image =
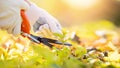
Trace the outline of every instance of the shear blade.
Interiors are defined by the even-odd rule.
[[[47,41],[51,43],[63,45],[72,46],[72,44],[66,42],[64,43],[60,41],[52,39],[47,38],[43,38],[41,39],[46,39]]]
[[[40,42],[50,47],[52,47],[52,44],[49,43],[51,43],[63,45],[72,46],[72,44],[66,42],[64,43],[57,40],[47,38],[36,36],[35,36],[31,34],[30,36],[31,36],[33,41],[38,43],[39,42]]]

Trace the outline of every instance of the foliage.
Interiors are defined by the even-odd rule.
[[[120,66],[120,59],[119,48],[120,50],[119,44],[120,46],[119,34],[117,31],[113,31],[114,27],[113,28],[111,24],[107,24],[107,27],[109,27],[104,29],[99,26],[97,28],[98,24],[96,24],[96,27],[89,27],[90,26],[88,25],[84,25],[84,29],[79,29],[81,30],[75,33],[66,29],[63,29],[63,35],[55,34],[55,36],[59,36],[57,38],[63,42],[68,42],[72,44],[70,47],[62,45],[55,45],[52,49],[42,44],[37,44],[33,42],[32,42],[26,38],[24,38],[20,36],[15,37],[15,36],[9,34],[5,31],[0,30],[0,68],[119,68]],[[89,33],[86,35],[86,32],[84,32],[82,33],[83,30],[85,30],[85,29],[85,27],[87,32],[87,28],[89,28],[91,33],[90,35],[89,35]],[[79,44],[75,39],[74,35],[76,35],[81,39],[76,39],[80,41]],[[91,38],[87,37],[86,36],[91,36],[92,35],[92,33],[94,38],[90,39]],[[103,23],[100,24],[105,25],[106,23],[102,21]],[[81,33],[84,35],[79,34]],[[98,31],[97,33],[95,32]],[[82,26],[81,28],[83,28]],[[111,26],[108,26],[109,25]],[[89,39],[91,40],[88,40]]]

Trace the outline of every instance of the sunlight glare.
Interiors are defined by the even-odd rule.
[[[98,3],[99,0],[62,0],[70,6],[76,8],[88,8],[93,6]]]

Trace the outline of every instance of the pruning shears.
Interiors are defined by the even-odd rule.
[[[23,35],[27,37],[34,42],[39,44],[42,43],[46,45],[51,48],[53,47],[52,43],[55,44],[64,45],[68,46],[72,46],[72,44],[66,42],[64,43],[60,41],[53,39],[42,37],[37,36],[30,34],[22,32],[22,36]]]
[[[31,40],[36,43],[40,43],[38,44],[42,43],[46,45],[51,48],[54,46],[51,44],[51,43],[63,45],[69,46],[73,46],[71,44],[67,43],[63,43],[57,40],[47,38],[43,37],[41,37],[30,34],[30,25],[28,20],[25,14],[25,11],[23,10],[21,10],[21,16],[23,20],[21,27],[21,31],[23,31],[21,33],[22,35],[27,37]]]

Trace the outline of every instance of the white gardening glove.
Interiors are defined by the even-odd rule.
[[[3,29],[8,31],[8,32],[13,34],[16,35],[21,33],[21,29],[22,17],[21,19],[20,11],[23,9],[24,10],[28,9],[29,6],[28,5],[24,0],[0,0],[0,29]]]
[[[33,26],[33,29],[36,33],[36,31],[40,31],[44,28],[45,30],[45,28],[50,30],[50,31],[54,33],[58,33],[62,34],[61,30],[61,26],[57,20],[51,16],[45,13],[46,14],[42,17],[39,17],[39,18]]]
[[[33,29],[35,32],[38,31],[36,32],[40,31],[43,27],[49,29],[51,32],[56,33],[62,33],[61,28],[61,26],[59,22],[52,16],[46,11],[43,9],[42,9],[36,5],[35,4],[31,3],[30,7],[26,12],[26,14],[31,24],[32,27],[33,25]],[[47,28],[45,25],[47,24]],[[44,26],[43,26],[43,25],[44,25]]]

